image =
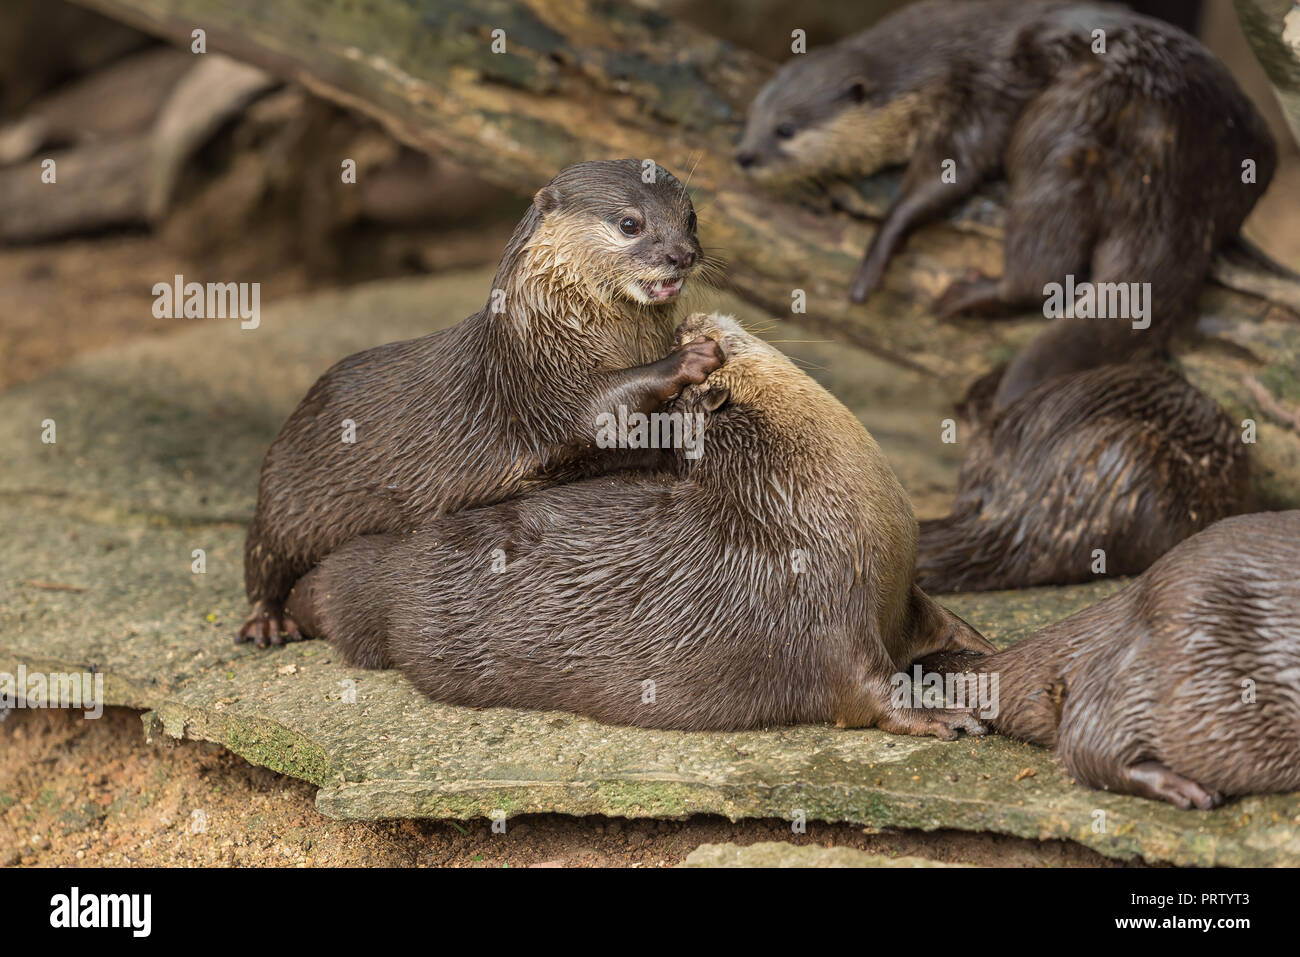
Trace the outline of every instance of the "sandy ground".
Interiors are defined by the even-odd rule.
[[[809,823],[806,835],[792,835],[789,822],[761,820],[732,823],[712,815],[672,821],[531,815],[509,820],[505,834],[492,834],[489,822],[340,822],[323,817],[314,809],[314,786],[252,765],[216,745],[194,741],[146,743],[137,711],[109,708],[99,720],[85,720],[79,713],[17,709],[0,722],[0,866],[440,866],[463,867],[578,866],[664,867],[677,864],[702,843],[778,841],[854,848],[891,855],[915,855],[942,861],[1004,866],[1114,866],[1118,864],[1077,845],[952,832],[868,832],[857,826]]]

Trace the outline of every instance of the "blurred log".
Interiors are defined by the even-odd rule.
[[[1285,115],[1293,138],[1300,145],[1300,9],[1290,0],[1234,0],[1234,5],[1243,31],[1255,55],[1268,77]]]
[[[114,227],[144,224],[149,136],[135,135],[104,144],[54,154],[55,183],[42,182],[44,158],[38,158],[0,171],[0,242],[44,240],[78,232],[85,232]]]
[[[61,83],[93,71],[153,42],[150,38],[114,20],[59,0],[5,0],[0,5],[0,120],[9,120],[36,98]]]
[[[114,227],[127,227],[160,222],[167,213],[177,181],[190,158],[226,122],[279,82],[262,71],[216,53],[201,60],[184,60],[182,72],[173,63],[134,72],[124,95],[131,96],[131,85],[166,78],[172,82],[184,72],[179,84],[160,95],[151,88],[151,99],[115,122],[106,116],[101,126],[107,138],[97,140],[93,123],[88,130],[66,129],[52,141],[58,147],[69,137],[73,148],[41,151],[28,162],[0,169],[0,242],[39,241]],[[0,144],[20,152],[21,124],[0,138]],[[58,127],[52,124],[29,133],[38,146]],[[56,182],[42,182],[42,163],[55,162]],[[108,88],[124,94],[123,85],[110,76]],[[32,118],[63,116],[58,111]],[[143,112],[151,103],[156,116]]]
[[[169,47],[153,46],[79,78],[38,99],[15,121],[0,127],[0,166],[21,162],[43,151],[66,148],[83,143],[139,134],[148,129],[180,76],[194,65],[191,58]]]
[[[193,29],[204,28],[208,46],[267,69],[380,121],[400,140],[425,151],[447,155],[498,184],[527,194],[570,162],[602,157],[652,158],[686,179],[696,200],[704,245],[727,261],[730,284],[742,295],[773,313],[788,315],[796,289],[807,295],[807,314],[793,317],[806,325],[940,378],[950,391],[1023,345],[1042,328],[1042,320],[939,322],[929,312],[930,300],[967,267],[999,271],[1001,210],[987,199],[976,199],[942,226],[920,231],[888,270],[885,287],[864,307],[847,303],[847,286],[872,230],[868,223],[829,208],[823,196],[811,206],[765,193],[737,174],[729,158],[748,102],[773,69],[769,63],[705,34],[687,29],[652,8],[592,0],[483,0],[465,3],[425,0],[363,5],[337,0],[81,0],[83,4],[188,47]],[[1293,362],[1300,349],[1300,327],[1285,306],[1208,286],[1200,305],[1216,341],[1179,344],[1197,354],[1202,380],[1228,407],[1259,411],[1241,377],[1265,365],[1272,374],[1260,376],[1288,404],[1300,403]],[[896,185],[896,178],[876,177],[864,185],[859,211],[879,216]],[[1285,445],[1292,484],[1300,472],[1300,444]],[[1228,282],[1254,269],[1248,264],[1225,272]],[[493,53],[493,39],[504,39],[506,51]]]
[[[539,0],[486,0],[472,5],[425,0],[360,8],[344,0],[294,0],[268,5],[255,0],[80,0],[89,6],[188,46],[194,28],[206,29],[209,46],[278,72],[325,96],[375,117],[411,146],[448,155],[496,183],[530,192],[565,164],[592,157],[629,156],[654,159],[688,179],[697,201],[706,244],[727,259],[736,290],[773,311],[788,314],[794,289],[806,291],[810,309],[804,321],[909,364],[947,376],[973,352],[1003,353],[1029,336],[1014,324],[939,323],[926,308],[933,295],[970,262],[966,240],[936,228],[917,236],[890,270],[888,287],[864,309],[846,302],[847,282],[869,237],[869,227],[846,215],[774,198],[750,184],[731,168],[730,153],[748,102],[770,72],[770,64],[718,40],[686,29],[651,9],[581,0],[559,5]],[[1001,223],[986,201],[975,201],[951,221],[961,230],[996,236]],[[875,178],[861,208],[878,215],[890,197],[893,180]],[[492,53],[494,30],[505,40],[506,52]],[[1239,303],[1237,312],[1258,312],[1258,304]]]

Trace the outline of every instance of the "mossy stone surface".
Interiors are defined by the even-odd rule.
[[[491,273],[479,271],[434,279],[392,282],[264,306],[261,328],[244,332],[236,322],[194,320],[195,329],[81,358],[55,374],[0,396],[0,520],[8,530],[0,554],[0,670],[97,671],[104,673],[106,703],[145,710],[146,732],[216,741],[254,762],[317,784],[320,811],[342,818],[469,817],[537,812],[679,818],[694,814],[855,822],[865,826],[990,831],[1032,838],[1070,838],[1109,856],[1198,865],[1300,864],[1300,795],[1244,799],[1212,812],[1182,812],[1165,805],[1074,786],[1048,752],[997,737],[940,741],[813,725],[743,733],[690,734],[606,726],[567,714],[457,708],[435,704],[414,691],[400,674],[345,668],[329,645],[315,641],[264,651],[231,643],[246,608],[242,587],[243,527],[253,508],[260,457],[281,422],[316,376],[348,352],[457,321],[486,301]],[[821,342],[719,295],[699,303],[750,318],[857,412],[877,436],[907,487],[935,496],[950,488],[959,450],[939,442],[943,400],[928,384],[844,344]],[[1104,581],[1087,586],[952,597],[944,601],[1000,645],[1112,592],[1119,583]],[[57,443],[41,443],[42,420],[57,422]],[[203,550],[205,573],[194,573],[195,549]]]

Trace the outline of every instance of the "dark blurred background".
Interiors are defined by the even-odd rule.
[[[0,322],[0,390],[34,378],[80,352],[137,337],[167,334],[179,326],[152,319],[150,287],[158,278],[180,273],[199,277],[242,275],[255,265],[265,303],[311,290],[369,280],[493,263],[536,184],[521,184],[517,194],[487,185],[461,166],[406,148],[369,120],[215,54],[200,58],[62,0],[7,0],[0,9],[0,287],[5,293]],[[1282,168],[1245,230],[1274,257],[1300,270],[1300,163],[1265,76],[1249,50],[1229,0],[1153,2],[1132,4],[1195,32],[1223,59],[1267,118],[1281,146]],[[906,0],[828,0],[792,5],[785,0],[666,0],[655,5],[663,12],[778,62],[787,57],[790,29],[806,29],[810,48],[828,43],[870,24]],[[359,185],[340,203],[335,166],[318,162],[320,155],[353,157]],[[65,175],[58,190],[40,189],[40,163],[52,157]]]

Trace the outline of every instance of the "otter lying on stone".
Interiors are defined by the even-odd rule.
[[[1182,808],[1212,808],[1228,796],[1300,790],[1300,526],[1300,510],[1229,517],[1179,544],[1121,591],[989,657],[937,654],[921,664],[947,673],[998,675],[997,715],[987,720],[997,731],[1052,749],[1079,783],[1096,788],[1168,801]]]
[[[951,515],[919,524],[918,585],[932,592],[1006,589],[1090,581],[1099,576],[1097,549],[1104,553],[1105,575],[1137,575],[1177,543],[1224,517],[1253,509],[1249,453],[1238,427],[1217,403],[1163,363],[1130,363],[1100,367],[1046,381],[1004,409],[994,408],[993,394],[1004,372],[1000,368],[976,381],[959,408],[967,443]]]
[[[1131,316],[1083,320],[1090,334],[1086,349],[1048,336],[1012,370],[998,404],[1007,404],[1047,377],[1109,362],[1159,355],[1175,325],[1193,319],[1199,290],[1216,250],[1234,237],[1275,173],[1276,149],[1266,125],[1226,68],[1202,44],[1176,27],[1116,5],[1012,0],[934,0],[910,4],[859,35],[791,59],[761,91],[752,105],[736,157],[738,165],[762,181],[864,176],[890,165],[907,163],[901,193],[881,222],[852,285],[851,299],[862,302],[882,281],[887,264],[911,231],[955,206],[987,179],[1002,172],[1009,184],[1003,276],[958,280],[939,298],[939,315],[1043,307],[1045,285],[1087,278],[1094,284],[1149,284],[1150,328],[1132,328]],[[1078,332],[1062,327],[1058,333],[1074,340]]]
[[[503,706],[571,711],[612,723],[675,729],[740,729],[815,721],[948,738],[984,730],[969,711],[902,707],[892,699],[893,677],[916,658],[938,648],[990,651],[992,646],[913,584],[916,525],[909,500],[873,439],[849,411],[772,347],[749,335],[729,318],[694,315],[682,326],[680,342],[706,336],[721,342],[727,360],[705,383],[686,387],[668,410],[703,427],[703,445],[674,449],[675,459],[661,472],[591,478],[485,507],[445,514],[416,531],[358,538],[330,554],[293,589],[287,609],[307,632],[332,640],[355,665],[400,668],[419,689],[440,702],[479,707]]]
[[[596,418],[621,407],[649,413],[690,383],[699,383],[722,362],[721,349],[709,339],[674,346],[678,294],[701,264],[695,213],[682,183],[660,167],[648,183],[638,160],[580,163],[564,170],[537,194],[505,251],[486,307],[454,327],[411,341],[387,344],[343,359],[317,381],[274,439],[263,464],[256,512],[244,549],[246,590],[255,607],[238,638],[263,645],[301,636],[296,624],[282,604],[294,582],[334,548],[359,535],[414,529],[448,512],[497,502],[556,482],[631,466],[656,464],[657,456],[597,448]],[[356,441],[342,440],[350,421]]]

